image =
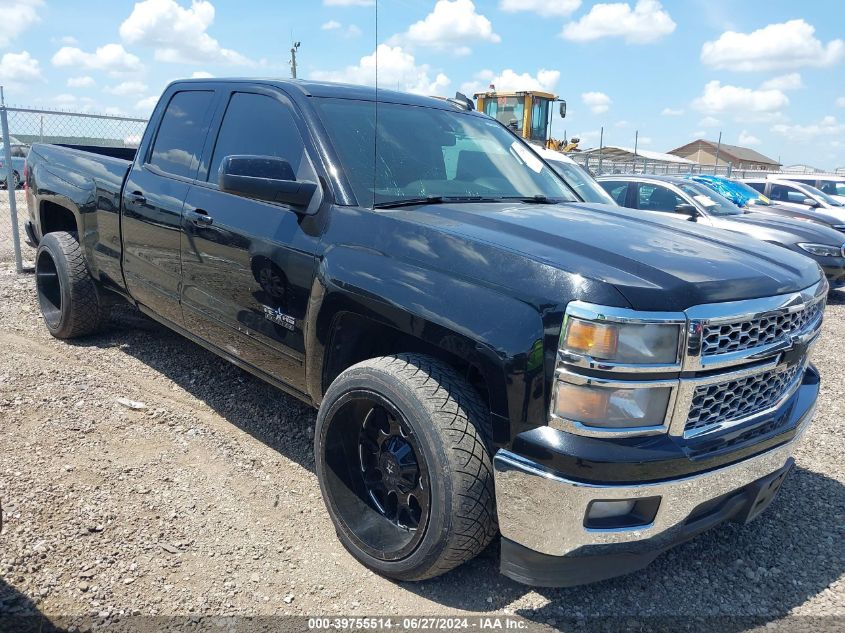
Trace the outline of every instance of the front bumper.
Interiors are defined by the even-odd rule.
[[[743,517],[748,521],[768,505],[791,465],[791,456],[796,443],[812,420],[818,388],[818,381],[803,385],[795,396],[786,425],[794,429],[788,441],[740,461],[702,472],[657,481],[608,483],[577,480],[547,468],[532,460],[503,449],[496,453],[494,460],[498,516],[502,537],[501,573],[526,584],[549,586],[569,586],[601,580],[641,569],[666,550],[726,520]],[[591,502],[609,500],[633,500],[660,498],[656,513],[647,524],[632,527],[590,528],[584,526]],[[776,481],[763,505],[760,495],[760,481]]]

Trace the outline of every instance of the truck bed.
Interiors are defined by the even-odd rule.
[[[122,187],[136,153],[135,149],[68,145],[34,144],[27,158],[31,181],[36,184],[37,189],[29,192],[27,199],[36,239],[50,230],[65,230],[65,224],[78,227],[80,241],[93,277],[106,285],[120,290],[124,289],[120,265],[121,256],[120,217]],[[75,222],[70,223],[68,214],[73,214]]]

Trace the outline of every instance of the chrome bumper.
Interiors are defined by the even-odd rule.
[[[606,485],[572,481],[548,471],[531,461],[503,449],[499,450],[494,457],[495,479],[499,526],[504,537],[537,552],[553,556],[563,556],[590,546],[633,543],[655,537],[682,525],[695,508],[706,502],[739,489],[781,469],[786,463],[810,422],[815,411],[815,404],[801,419],[799,431],[791,441],[769,451],[729,466],[680,479],[634,485]],[[661,498],[659,507],[652,523],[631,528],[589,529],[583,526],[588,506],[595,500],[637,499],[657,496]]]

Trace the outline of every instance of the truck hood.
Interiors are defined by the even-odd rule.
[[[616,206],[582,203],[568,203],[552,205],[522,203],[504,204],[440,204],[403,208],[390,212],[396,218],[423,225],[471,242],[476,253],[506,250],[514,257],[527,258],[563,271],[576,278],[585,278],[613,285],[636,310],[682,310],[694,305],[768,296],[798,291],[820,281],[820,269],[813,261],[779,247],[752,241],[728,231],[699,226],[694,223],[668,218],[663,214],[631,210]],[[490,265],[456,272],[496,281],[496,271]],[[549,288],[549,299],[554,299],[554,288]]]
[[[841,246],[845,238],[840,232],[816,223],[762,213],[753,212],[740,215],[714,218],[714,225],[738,232],[760,240],[792,245],[802,242],[809,242],[825,244],[835,246]]]

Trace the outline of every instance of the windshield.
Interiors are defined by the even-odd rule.
[[[810,185],[802,184],[802,187],[804,187],[808,193],[830,206],[837,207],[845,206],[841,203],[815,187]]]
[[[374,102],[342,99],[317,98],[317,107],[330,134],[346,175],[361,206],[385,205],[398,202],[431,199],[495,200],[508,199],[528,199],[540,201],[577,201],[558,176],[537,157],[535,153],[494,120],[475,114],[432,108],[379,102],[377,110],[378,131],[375,135],[376,109]]]
[[[705,186],[695,182],[678,183],[678,187],[686,194],[694,199],[697,204],[703,208],[708,215],[719,216],[726,216],[739,215],[744,212],[730,201],[713,190]]]
[[[552,167],[576,193],[583,201],[588,202],[606,204],[617,206],[613,199],[582,167],[578,165],[550,159],[546,159]]]
[[[822,192],[831,196],[845,196],[845,182],[829,180],[821,180],[818,187]]]

